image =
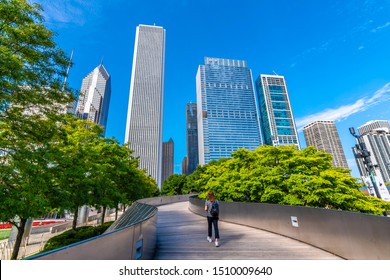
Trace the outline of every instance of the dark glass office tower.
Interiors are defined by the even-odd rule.
[[[188,165],[186,169],[187,175],[191,174],[196,168],[199,163],[198,146],[198,136],[197,113],[197,104],[192,103],[188,103],[186,107],[186,134],[187,156],[187,163]]]

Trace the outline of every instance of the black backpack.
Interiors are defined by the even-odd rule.
[[[210,215],[213,217],[218,217],[219,215],[219,207],[218,203],[214,202],[211,204]]]

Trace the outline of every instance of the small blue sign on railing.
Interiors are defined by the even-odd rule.
[[[135,259],[138,260],[142,258],[142,251],[143,243],[143,239],[142,239],[138,241],[137,240],[136,246]]]

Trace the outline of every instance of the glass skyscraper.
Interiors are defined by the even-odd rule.
[[[186,106],[186,139],[187,155],[187,159],[186,163],[189,165],[186,168],[187,175],[192,174],[195,170],[199,164],[198,143],[198,136],[197,113],[197,104],[193,103],[188,103]]]
[[[212,160],[230,157],[232,152],[240,148],[245,148],[249,150],[253,150],[261,145],[260,131],[252,75],[251,71],[244,60],[238,60],[206,57],[203,65],[199,66],[196,78],[197,102],[198,135],[199,155],[199,164],[206,164]]]
[[[109,106],[111,94],[111,80],[110,76],[104,66],[100,64],[82,80],[79,98],[76,111],[76,116],[82,119],[87,119],[100,125],[104,127],[104,131],[105,130],[107,122]]]
[[[139,156],[140,168],[145,169],[156,181],[159,188],[161,188],[162,146],[163,108],[164,86],[165,46],[165,37],[166,31],[162,27],[143,25],[139,25],[136,30],[136,35],[133,60],[126,129],[125,138],[125,143],[129,143],[129,148],[134,151],[134,156]]]
[[[259,105],[259,112],[264,144],[273,146],[296,145],[299,150],[300,146],[292,110],[284,77],[276,75],[267,75],[261,74],[256,81],[256,88]]]
[[[170,175],[174,174],[174,142],[172,138],[170,138],[168,142],[163,142],[162,159],[162,183],[163,185],[164,181],[168,179]]]

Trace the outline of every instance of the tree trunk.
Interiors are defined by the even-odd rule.
[[[22,240],[24,234],[25,226],[27,219],[25,218],[20,218],[20,224],[19,226],[15,225],[17,227],[18,231],[13,250],[11,257],[11,260],[17,260],[19,252],[20,247]]]
[[[76,229],[78,217],[78,209],[79,207],[78,206],[75,208],[73,221],[72,228],[74,230]]]
[[[102,216],[102,220],[101,224],[103,224],[105,220],[105,218],[107,206],[103,206]]]
[[[119,209],[117,208],[119,208],[119,204],[117,204],[115,211],[115,222],[118,218],[118,213]]]

